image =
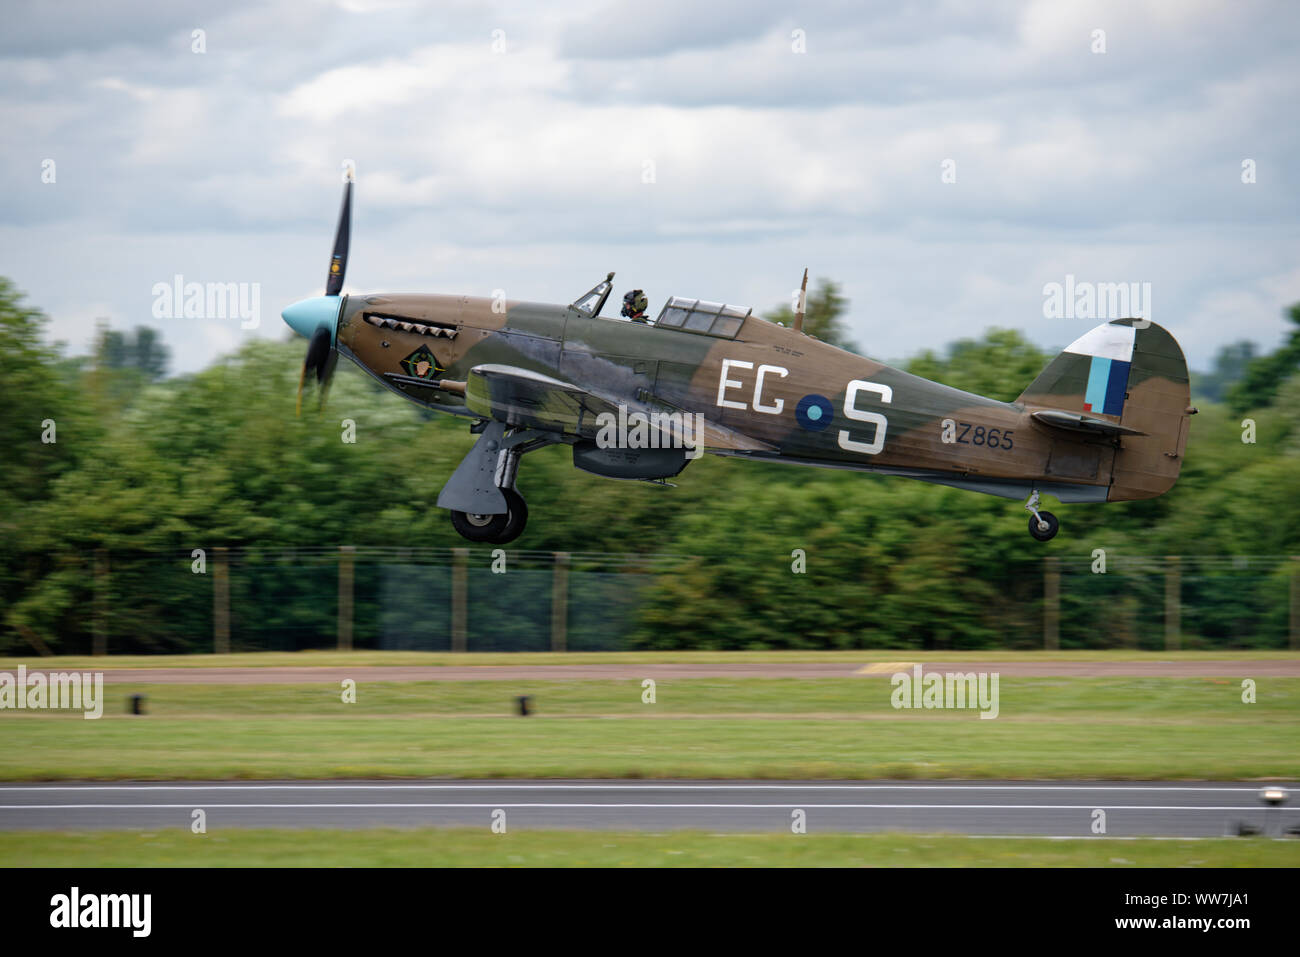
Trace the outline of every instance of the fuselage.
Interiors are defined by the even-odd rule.
[[[1111,479],[1115,445],[1065,436],[1036,422],[1024,404],[998,401],[944,386],[840,349],[788,328],[749,314],[731,335],[589,316],[570,306],[446,295],[374,294],[344,296],[338,316],[337,348],[391,390],[420,405],[454,415],[473,416],[462,392],[441,385],[465,381],[472,367],[488,364],[516,367],[574,384],[612,403],[693,413],[763,443],[764,449],[720,453],[824,467],[882,471],[1020,499],[1035,487],[1067,501],[1105,501]]]

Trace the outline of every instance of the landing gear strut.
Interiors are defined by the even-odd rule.
[[[1037,508],[1039,501],[1039,492],[1034,490],[1025,505],[1026,510],[1030,512],[1029,531],[1032,537],[1039,541],[1045,542],[1053,538],[1059,530],[1059,522],[1055,515],[1047,511],[1041,511]]]

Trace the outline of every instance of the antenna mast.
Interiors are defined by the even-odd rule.
[[[806,307],[806,292],[808,277],[808,268],[804,269],[802,283],[793,325],[794,330],[801,333],[804,319]]]

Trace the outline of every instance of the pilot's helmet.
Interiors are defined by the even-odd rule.
[[[625,316],[632,316],[644,313],[648,305],[648,300],[642,289],[632,290],[625,294],[623,301],[624,302],[621,314]]]

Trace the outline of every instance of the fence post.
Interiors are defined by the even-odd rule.
[[[337,646],[339,651],[352,651],[353,639],[354,558],[355,554],[355,546],[339,546],[338,581],[338,605]]]
[[[567,608],[569,552],[553,552],[553,582],[551,608],[551,651],[564,653],[567,649]]]
[[[451,591],[451,651],[464,653],[467,649],[467,570],[468,548],[453,548],[452,586]]]
[[[1165,643],[1166,651],[1176,651],[1180,649],[1181,626],[1181,561],[1179,556],[1167,556],[1165,564]]]
[[[109,563],[107,550],[99,547],[95,550],[94,567],[94,620],[92,638],[92,654],[96,656],[107,655],[107,620]]]
[[[1059,650],[1060,589],[1060,572],[1059,557],[1047,555],[1044,559],[1044,646],[1046,650]]]
[[[1289,645],[1292,650],[1300,650],[1300,556],[1292,556],[1290,566],[1290,612]]]
[[[228,564],[227,560],[228,548],[219,546],[214,549],[213,576],[213,607],[214,653],[225,654],[230,652],[230,620]]]

